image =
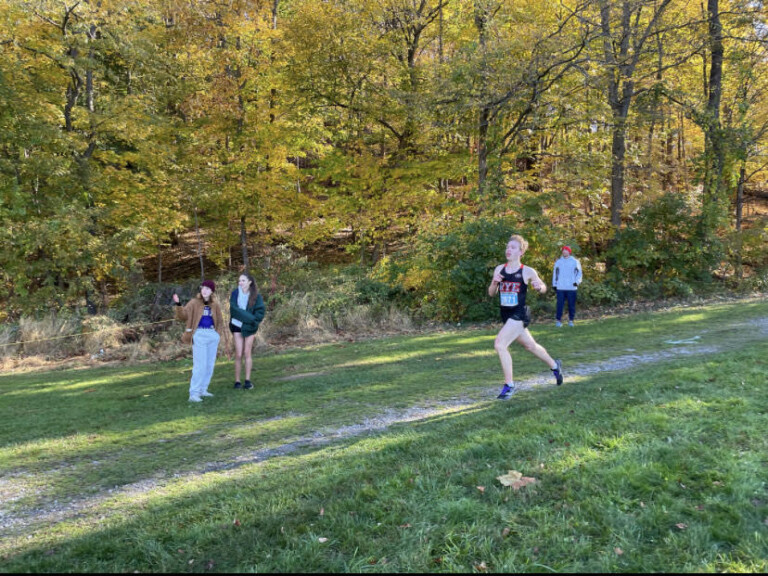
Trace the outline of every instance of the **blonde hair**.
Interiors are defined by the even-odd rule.
[[[507,242],[513,241],[517,241],[521,249],[521,254],[524,254],[527,250],[528,246],[528,242],[521,236],[517,234],[512,234]]]

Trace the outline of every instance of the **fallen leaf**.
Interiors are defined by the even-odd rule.
[[[507,486],[511,486],[515,482],[519,481],[522,477],[521,473],[514,470],[509,470],[507,475],[502,475],[496,478],[498,479],[502,485]]]
[[[618,555],[620,556],[624,553],[622,549],[618,547],[616,547],[615,549],[614,547],[614,552]]]
[[[688,527],[687,524],[683,523],[678,523],[675,525],[678,529],[683,530],[684,530]]]
[[[194,563],[194,559],[192,559],[188,561],[188,564],[191,565]]]
[[[486,564],[483,560],[479,565],[476,565],[474,566],[476,570],[483,572],[487,571],[487,569],[488,569]]]
[[[482,493],[484,493],[485,489],[485,487],[483,486],[477,486],[476,489]]]
[[[705,510],[705,506],[703,505],[699,505],[695,508],[699,511],[701,511]]]
[[[319,514],[321,517],[324,516],[324,509],[325,508],[321,507]]]
[[[713,484],[715,486],[723,486],[724,484],[723,482],[719,481],[714,481]]]
[[[238,518],[233,521],[233,525],[237,526],[241,526],[241,523]]]
[[[328,541],[328,538],[324,537],[319,537],[317,542],[324,543]]]
[[[215,564],[213,560],[209,560],[206,564],[205,568],[208,570],[212,570],[214,568]]]
[[[412,527],[411,524],[407,523],[406,523],[404,524],[402,524],[398,527],[406,529]]]
[[[523,477],[518,481],[511,485],[514,490],[518,490],[521,488],[526,486],[526,485],[538,483],[536,479],[532,477]]]
[[[184,554],[185,551],[183,549],[179,549],[176,551],[180,554]]]
[[[645,503],[641,501],[640,503],[640,507],[643,508],[645,508]]]
[[[530,484],[534,484],[538,481],[532,477],[524,477],[520,472],[513,470],[509,470],[507,475],[498,476],[497,478],[502,485],[511,487],[516,491],[525,486]]]
[[[510,531],[511,530],[507,527],[505,527],[502,532],[502,536],[505,537],[509,535]]]

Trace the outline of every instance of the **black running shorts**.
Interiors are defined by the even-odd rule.
[[[531,319],[530,308],[527,306],[519,306],[515,307],[500,307],[502,325],[504,324],[510,319],[523,322],[524,328],[529,326]]]

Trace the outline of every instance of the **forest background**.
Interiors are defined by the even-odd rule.
[[[532,243],[525,260],[548,279],[561,245],[571,244],[586,273],[579,300],[586,307],[730,292],[765,292],[768,280],[768,12],[760,0],[273,0],[269,1],[6,0],[0,8],[0,355],[94,352],[131,340],[146,352],[169,331],[171,292],[191,297],[201,277],[216,279],[225,298],[243,269],[254,273],[271,310],[259,338],[327,338],[362,327],[408,329],[416,321],[481,321],[495,317],[496,305],[484,291],[510,233],[520,233]],[[551,297],[533,302],[545,316],[552,311]]]

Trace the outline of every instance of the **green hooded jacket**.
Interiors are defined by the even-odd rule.
[[[237,319],[243,323],[241,329],[243,337],[246,338],[254,334],[258,331],[259,326],[265,315],[266,307],[261,294],[259,293],[253,306],[249,308],[243,309],[237,305],[239,288],[237,288],[231,293],[230,300],[230,315],[232,319]]]

